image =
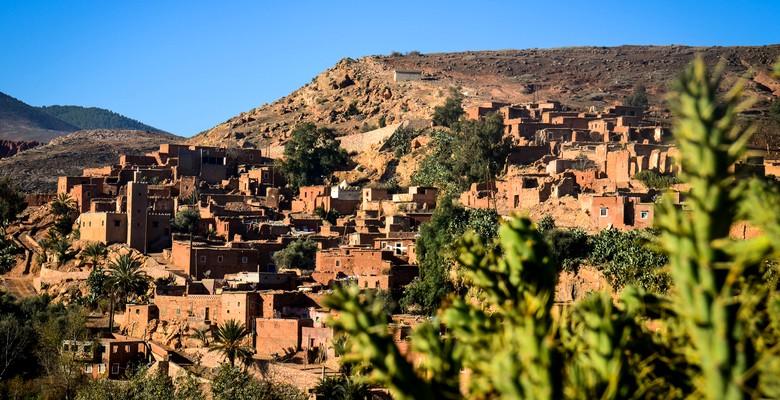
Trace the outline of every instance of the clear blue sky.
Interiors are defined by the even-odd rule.
[[[725,45],[754,45],[780,43],[780,0],[750,1],[632,1],[438,1],[286,1],[269,4],[259,1],[72,1],[0,0],[0,90],[33,105],[68,104],[104,107],[177,134],[189,136],[214,125],[234,115],[288,94],[342,58],[414,50],[425,52],[589,45],[654,44]]]

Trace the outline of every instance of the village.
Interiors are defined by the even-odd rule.
[[[90,325],[97,341],[64,341],[62,351],[78,354],[85,375],[95,378],[124,379],[134,364],[147,363],[171,375],[217,365],[221,359],[206,347],[211,334],[232,320],[246,328],[254,360],[299,387],[311,388],[321,376],[337,373],[340,354],[334,349],[339,338],[328,322],[333,313],[322,302],[334,286],[354,284],[363,290],[398,294],[419,275],[416,247],[420,227],[432,219],[441,188],[414,186],[393,190],[375,185],[355,186],[346,180],[330,185],[301,186],[296,193],[287,193],[285,177],[267,149],[225,148],[169,143],[146,155],[122,155],[115,164],[85,169],[81,176],[59,176],[56,194],[28,195],[27,204],[45,215],[52,201],[67,199],[77,211],[74,226],[80,236],[72,246],[83,253],[62,266],[44,262],[33,281],[36,292],[72,295],[81,289],[100,262],[88,259],[83,250],[91,242],[109,246],[109,259],[127,253],[142,260],[144,273],[155,280],[148,295],[134,296],[115,315],[91,317]],[[572,110],[554,100],[520,104],[492,102],[464,107],[465,119],[478,120],[495,113],[503,118],[504,134],[513,144],[502,176],[474,182],[456,200],[468,209],[492,209],[504,218],[546,205],[570,207],[562,212],[581,214],[587,231],[644,229],[653,226],[655,203],[663,196],[671,196],[678,207],[685,207],[686,187],[673,179],[679,171],[678,150],[671,142],[669,128],[646,118],[643,108],[618,105],[584,111]],[[390,324],[397,347],[411,360],[409,331],[428,316],[395,313]],[[27,233],[24,220],[7,230],[24,250],[27,270],[43,246]],[[571,281],[560,281],[555,302],[566,303],[604,286],[603,279],[596,278],[573,289]],[[780,163],[753,156],[742,167],[751,174],[780,177]],[[278,253],[297,246],[314,248],[314,259],[280,266]],[[667,177],[671,183],[665,187],[655,187],[641,176]],[[751,237],[750,226],[734,227],[734,236]],[[184,230],[176,221],[189,216],[191,224]],[[373,136],[377,147],[387,136]],[[411,146],[425,146],[423,136]]]

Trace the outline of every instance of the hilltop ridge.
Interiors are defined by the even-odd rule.
[[[553,99],[577,108],[600,107],[620,102],[640,84],[646,87],[650,102],[650,116],[664,120],[669,117],[664,101],[669,84],[697,54],[701,54],[709,65],[723,63],[727,86],[743,75],[748,78],[746,94],[759,99],[752,114],[760,118],[771,100],[780,95],[780,88],[768,75],[772,64],[780,54],[780,45],[744,47],[632,46],[485,51],[381,56],[368,56],[355,60],[347,58],[313,78],[311,82],[274,102],[241,113],[190,139],[191,144],[260,147],[284,143],[297,123],[309,122],[334,128],[342,134],[350,134],[402,120],[429,118],[433,108],[443,103],[451,87],[460,87],[467,104],[492,100],[514,103],[544,99]],[[422,80],[394,82],[394,70],[422,71]]]

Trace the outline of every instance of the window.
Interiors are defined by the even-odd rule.
[[[93,368],[91,364],[87,364],[85,367],[85,373],[92,373]]]
[[[103,373],[105,373],[106,367],[106,365],[104,364],[99,364],[98,367],[98,372],[102,374]]]
[[[91,345],[84,345],[83,348],[83,352],[88,353],[91,351]]]
[[[114,225],[115,227],[119,227],[120,225],[120,221],[118,220],[114,220]]]
[[[116,353],[118,352],[119,346],[117,345],[113,345],[112,348],[112,353]]]
[[[114,374],[119,374],[119,369],[120,371],[119,364],[117,363],[113,363],[111,369],[111,373]]]
[[[180,308],[177,308],[176,311],[176,315],[180,315],[181,313],[181,312]]]
[[[137,315],[140,314],[140,309],[136,309],[135,312]]]
[[[64,344],[63,347],[63,351],[67,351],[66,352],[70,350],[70,346],[68,344]]]
[[[335,260],[335,265],[336,267],[340,267],[340,260]]]
[[[606,207],[600,207],[600,217],[604,217],[608,216],[608,208]]]
[[[218,263],[222,263],[223,261],[223,256],[221,255],[217,257],[217,259]]]
[[[379,288],[380,286],[380,285],[379,281],[376,281],[375,284],[375,288]]]
[[[130,353],[130,345],[125,345],[125,351],[126,353]]]
[[[648,219],[649,215],[649,211],[640,211],[640,219],[644,219],[642,220]]]
[[[248,263],[248,257],[244,256],[242,256],[241,259],[241,263],[244,264]]]

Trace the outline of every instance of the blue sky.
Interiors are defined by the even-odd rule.
[[[68,104],[104,107],[180,135],[191,136],[234,115],[288,94],[342,58],[416,50],[426,52],[590,45],[608,46],[626,44],[752,45],[780,43],[780,0],[754,1],[534,1],[392,1],[291,1],[268,3],[257,1],[72,1],[0,0],[0,90],[33,105]]]

